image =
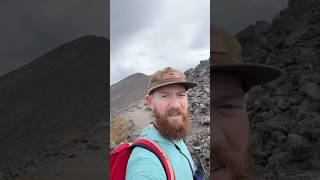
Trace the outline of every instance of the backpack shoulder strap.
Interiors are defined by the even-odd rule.
[[[152,140],[145,137],[142,137],[138,139],[129,147],[133,148],[139,146],[137,147],[141,147],[150,151],[156,155],[160,161],[165,171],[167,178],[167,180],[175,180],[175,177],[172,165],[169,158],[165,153],[159,146],[158,144],[157,144],[153,141]]]

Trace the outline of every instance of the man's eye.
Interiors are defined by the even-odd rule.
[[[168,96],[166,95],[161,95],[161,98],[166,98]]]
[[[187,95],[185,94],[180,94],[179,97],[185,97]]]
[[[218,106],[220,107],[218,108],[231,110],[236,109],[242,109],[242,106],[240,105],[226,104],[224,105]]]

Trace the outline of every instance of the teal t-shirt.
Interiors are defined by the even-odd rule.
[[[171,141],[160,135],[159,133],[151,123],[150,125],[143,129],[141,133],[140,137],[146,137],[156,142],[161,148],[168,156],[172,165],[176,179],[177,180],[193,180],[193,173],[195,170],[193,161],[184,141],[181,140],[177,141],[172,141],[177,145],[178,145],[182,152],[186,157],[184,157],[174,145]],[[135,147],[130,157],[128,162],[126,176],[126,180],[167,180],[166,175],[162,165],[159,159],[150,151],[140,147]],[[190,161],[192,168],[192,172],[188,162],[186,156]]]

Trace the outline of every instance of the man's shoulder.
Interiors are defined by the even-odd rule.
[[[138,160],[142,160],[155,161],[156,163],[158,160],[160,164],[160,162],[156,155],[150,151],[144,148],[140,147],[135,147],[132,151],[131,155],[130,156],[129,161],[132,160],[130,161]]]
[[[163,168],[160,161],[157,156],[148,150],[140,147],[135,147],[132,152],[128,161],[126,179],[160,179],[158,180],[166,179],[166,176]],[[148,169],[148,171],[145,170]]]

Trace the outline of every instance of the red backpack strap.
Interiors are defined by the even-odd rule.
[[[167,180],[175,180],[175,177],[172,165],[169,158],[161,148],[153,141],[145,137],[144,137],[137,139],[130,147],[134,148],[135,147],[141,147],[150,151],[156,155],[160,161],[165,171],[167,178]]]
[[[130,148],[131,143],[123,143],[118,146],[110,152],[110,180],[125,180],[126,175],[126,171],[128,160],[130,157],[132,150],[132,148]]]

